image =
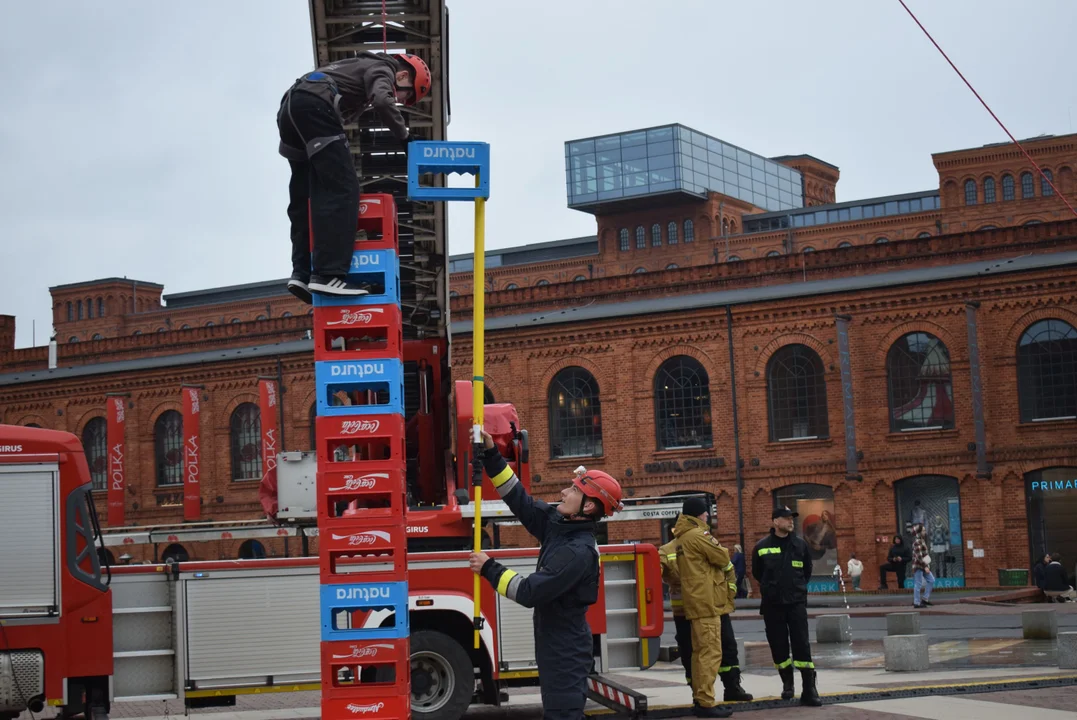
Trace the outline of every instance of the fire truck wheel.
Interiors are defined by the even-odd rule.
[[[448,635],[433,630],[421,630],[411,634],[411,681],[412,693],[411,708],[415,717],[424,720],[458,720],[470,705],[474,691],[474,670],[471,658],[458,641]]]

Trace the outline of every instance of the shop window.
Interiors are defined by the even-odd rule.
[[[1077,570],[1077,532],[1073,532],[1077,524],[1077,467],[1053,467],[1026,473],[1025,484],[1031,558],[1033,564],[1047,553],[1060,553],[1071,585],[1077,586],[1074,575]]]
[[[932,561],[930,568],[936,579],[935,588],[956,588],[965,586],[965,575],[959,485],[956,478],[944,476],[924,475],[904,479],[894,483],[894,488],[898,526],[896,530],[900,533],[911,552],[913,542],[912,525],[919,523],[924,525]],[[913,588],[913,574],[911,566],[905,579],[905,588]]]
[[[836,525],[833,488],[817,484],[798,484],[777,489],[774,493],[775,507],[788,507],[799,515],[794,520],[794,531],[808,546],[812,559],[812,575],[808,588],[809,592],[837,592],[840,588],[833,574],[838,561]]]
[[[550,458],[602,456],[603,451],[599,388],[594,376],[582,367],[569,367],[558,372],[551,382],[548,391],[548,410],[550,449]]]

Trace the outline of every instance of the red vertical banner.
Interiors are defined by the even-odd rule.
[[[279,398],[277,381],[262,377],[259,381],[259,396],[261,437],[262,476],[259,491],[260,501],[267,516],[271,519],[275,518],[277,511],[277,455],[280,451],[278,417],[278,406]]]
[[[107,480],[108,484],[107,497],[107,522],[110,527],[120,526],[124,524],[126,483],[125,479],[125,425],[126,401],[124,397],[107,397]]]
[[[184,387],[182,391],[183,395],[183,448],[184,466],[183,470],[184,488],[184,521],[198,520],[200,514],[200,472],[201,448],[200,425],[200,388]]]

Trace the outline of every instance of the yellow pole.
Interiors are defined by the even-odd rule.
[[[473,460],[474,466],[473,473],[474,499],[475,505],[473,549],[477,553],[481,551],[482,526],[481,521],[482,497],[482,465],[480,456],[483,448],[481,433],[484,420],[484,313],[485,265],[484,260],[485,198],[475,198],[475,241],[473,266],[474,296],[473,325]],[[481,577],[475,573],[473,586],[474,606],[474,649],[480,649],[481,605]],[[476,187],[480,182],[480,177],[476,174]]]

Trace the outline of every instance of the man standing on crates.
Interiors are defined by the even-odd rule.
[[[709,532],[709,510],[703,498],[691,497],[685,500],[675,526],[676,558],[685,616],[691,623],[691,683],[693,691],[693,712],[697,717],[716,718],[732,716],[732,709],[715,704],[714,687],[717,676],[724,670],[725,700],[751,700],[752,696],[744,692],[739,683],[739,667],[733,672],[738,664],[736,642],[728,615],[733,611],[736,589],[735,570],[727,552]]]
[[[816,674],[811,656],[807,611],[807,585],[812,573],[812,560],[807,544],[793,533],[795,513],[789,507],[779,507],[772,511],[772,528],[769,534],[757,543],[753,553],[752,572],[760,587],[761,597],[760,611],[765,623],[765,632],[775,665],[783,682],[782,699],[792,699],[794,695],[794,668],[800,669],[803,683],[800,705],[818,706],[822,704],[816,688]]]
[[[555,507],[530,496],[496,448],[490,435],[484,431],[484,467],[493,484],[516,518],[541,544],[535,572],[526,577],[506,568],[483,552],[472,553],[469,567],[488,581],[499,594],[525,607],[534,608],[534,633],[544,719],[549,720],[579,720],[583,718],[587,679],[593,668],[593,638],[586,616],[589,607],[597,601],[599,588],[599,554],[595,535],[597,521],[622,509],[622,489],[615,479],[602,471],[582,470],[561,493],[561,502]]]
[[[414,105],[431,91],[431,73],[425,62],[416,55],[363,52],[355,57],[335,61],[299,78],[283,96],[277,118],[280,137],[279,153],[291,164],[288,214],[291,226],[293,272],[287,290],[308,304],[312,293],[349,296],[367,295],[368,289],[347,279],[355,243],[360,189],[344,126],[355,122],[363,111],[371,106],[396,139],[408,143],[412,138],[397,104]],[[312,259],[310,240],[311,227],[314,240]]]

